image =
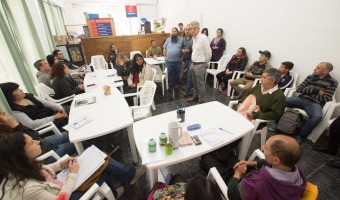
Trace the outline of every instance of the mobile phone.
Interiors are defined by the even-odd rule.
[[[197,145],[203,144],[202,143],[200,139],[199,139],[198,135],[194,135],[190,137],[192,138],[194,144]]]
[[[201,125],[199,124],[194,124],[189,126],[188,125],[187,130],[191,131],[196,130],[201,128]]]

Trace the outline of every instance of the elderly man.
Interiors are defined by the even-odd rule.
[[[278,199],[285,200],[298,199],[304,192],[306,185],[306,180],[301,169],[296,165],[301,156],[301,152],[299,144],[292,138],[284,135],[277,135],[270,137],[262,148],[265,156],[264,160],[249,162],[251,161],[241,161],[235,164],[233,168],[235,173],[228,183],[228,197],[233,200],[250,199]],[[249,172],[248,168],[253,168],[256,167],[256,171]]]
[[[36,75],[38,79],[39,83],[43,83],[48,86],[51,87],[52,87],[50,80],[50,74],[51,68],[47,61],[44,59],[39,59],[41,60],[37,60],[34,64],[35,67],[38,71]]]
[[[303,139],[307,137],[318,124],[322,118],[322,107],[327,103],[325,102],[331,101],[334,94],[337,88],[338,82],[328,74],[333,70],[333,65],[328,62],[322,62],[316,66],[313,74],[308,76],[297,88],[297,92],[302,93],[298,96],[296,96],[287,98],[286,106],[290,108],[301,108],[306,112],[309,117],[306,123],[301,129],[300,135],[295,136],[296,140],[300,142]]]
[[[180,79],[181,59],[181,50],[182,38],[177,34],[179,34],[178,30],[175,26],[172,30],[171,36],[166,40],[163,46],[163,53],[166,60],[166,66],[168,70],[168,76],[169,86],[170,88],[177,87],[179,84]]]
[[[209,39],[204,35],[200,33],[200,26],[199,22],[195,21],[194,21],[190,23],[192,30],[193,39],[192,52],[191,61],[192,59],[191,72],[193,85],[194,89],[194,93],[192,97],[186,100],[190,102],[198,101],[200,103],[204,103],[205,91],[205,85],[204,78],[206,70],[207,67],[212,55],[212,52],[210,46]]]
[[[156,41],[155,40],[151,40],[151,46],[147,51],[147,57],[150,58],[154,58],[154,56],[158,56],[156,57],[162,56],[162,49],[158,46]]]
[[[241,103],[251,94],[256,97],[256,104],[255,108],[251,113],[247,113],[247,117],[251,119],[277,120],[282,114],[284,110],[285,102],[285,97],[282,91],[278,87],[278,83],[280,80],[281,74],[279,70],[274,68],[269,68],[263,72],[261,82],[262,83],[249,90],[242,100],[240,100]],[[241,140],[240,139],[226,146],[221,148],[202,156],[200,162],[200,167],[207,173],[211,167],[216,167],[219,172],[223,177],[227,177],[228,169],[225,167],[228,166],[231,158],[236,156],[235,149],[238,145]]]
[[[241,78],[234,80],[230,82],[231,87],[237,92],[238,96],[231,97],[231,100],[238,100],[242,98],[244,94],[246,94],[248,90],[252,87],[253,83],[256,78],[260,78],[264,70],[269,68],[271,67],[269,63],[267,62],[270,57],[271,57],[271,53],[269,51],[265,50],[266,51],[259,51],[260,54],[259,61],[256,61],[251,65],[245,68],[245,76]],[[242,84],[245,86],[242,89],[237,85]]]

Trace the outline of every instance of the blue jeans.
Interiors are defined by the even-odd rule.
[[[193,87],[192,76],[190,68],[192,61],[190,60],[184,60],[185,65],[187,69],[187,91],[185,92],[191,92],[191,91]]]
[[[166,61],[166,66],[168,70],[168,78],[169,86],[170,88],[175,86],[179,84],[180,77],[180,73],[182,62],[180,61]]]
[[[300,136],[304,138],[306,138],[320,122],[322,118],[322,107],[318,104],[303,98],[299,97],[288,97],[286,101],[286,107],[293,108],[298,108],[302,109],[306,112],[309,117],[306,123],[301,129]]]
[[[69,142],[69,138],[67,133],[65,133],[60,136],[61,135],[54,135],[46,138],[45,141],[57,146],[58,146],[58,149],[54,151],[61,157],[64,156],[66,154],[70,155],[70,156],[77,152],[76,151],[74,144]],[[53,158],[51,157],[45,160],[45,164],[49,164],[54,162],[57,161]]]

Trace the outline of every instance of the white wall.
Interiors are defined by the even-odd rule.
[[[209,28],[209,38],[215,37],[216,28],[222,27],[225,32],[224,36],[227,42],[227,49],[225,54],[234,54],[238,48],[242,46],[246,48],[251,62],[255,61],[259,57],[258,50],[268,50],[272,53],[272,57],[269,61],[273,67],[279,67],[280,63],[287,60],[291,61],[295,64],[294,71],[296,71],[301,75],[297,83],[301,83],[306,76],[312,73],[316,65],[320,62],[327,61],[333,63],[334,69],[331,74],[334,78],[340,81],[340,25],[339,21],[340,17],[340,1],[336,0],[222,0],[184,0],[158,0],[158,17],[167,17],[167,21],[166,32],[170,32],[171,27],[177,26],[179,22],[186,24],[194,20],[198,21],[203,24],[200,26]],[[340,99],[340,93],[336,94],[338,102]]]

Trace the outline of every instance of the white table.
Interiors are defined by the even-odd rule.
[[[137,162],[137,153],[132,133],[133,127],[133,118],[129,107],[125,99],[120,91],[116,88],[111,88],[111,95],[104,95],[103,90],[96,90],[78,95],[75,96],[73,101],[71,105],[71,109],[69,115],[69,123],[72,123],[85,116],[91,118],[92,121],[77,129],[69,128],[69,136],[70,142],[74,143],[77,150],[78,154],[82,153],[84,149],[81,142],[87,140],[105,135],[124,128],[127,128],[129,137],[130,145],[133,157],[134,162]],[[82,99],[93,96],[97,97],[96,98],[96,103],[91,104],[82,106],[75,107],[74,102],[78,99]]]
[[[85,92],[93,91],[98,89],[102,91],[103,91],[101,86],[108,85],[112,88],[113,87],[119,87],[122,93],[124,93],[123,90],[123,86],[124,84],[121,77],[117,75],[116,70],[114,69],[110,69],[106,70],[98,70],[94,72],[90,72],[86,73],[84,80],[84,86]]]
[[[182,147],[176,150],[174,150],[172,155],[166,156],[166,160],[156,162],[147,164],[146,165],[150,172],[151,184],[152,186],[158,179],[158,169],[182,162],[203,155],[226,145],[243,137],[243,140],[249,140],[250,134],[254,126],[254,125],[238,113],[230,108],[216,101],[189,107],[185,109],[185,122],[181,123],[184,131],[187,131],[187,126],[198,123],[201,124],[201,129],[193,131],[189,131],[190,135],[199,135],[200,140],[202,141],[202,145]],[[159,136],[161,132],[168,134],[168,123],[172,120],[177,118],[177,114],[176,111],[171,111],[166,113],[142,120],[134,123],[133,130],[134,137],[138,151],[142,152],[144,148],[142,145],[146,143],[140,142],[146,139],[152,138],[156,139],[158,146],[159,144]],[[203,131],[221,127],[221,125],[226,126],[233,133],[229,140],[225,141],[214,146],[211,146],[198,134]],[[249,146],[247,147],[247,142],[241,142],[240,157],[244,159],[248,150]]]
[[[162,71],[164,71],[164,67],[165,61],[164,57],[157,57],[156,59],[152,58],[144,58],[145,62],[150,65],[161,65],[162,67]]]

